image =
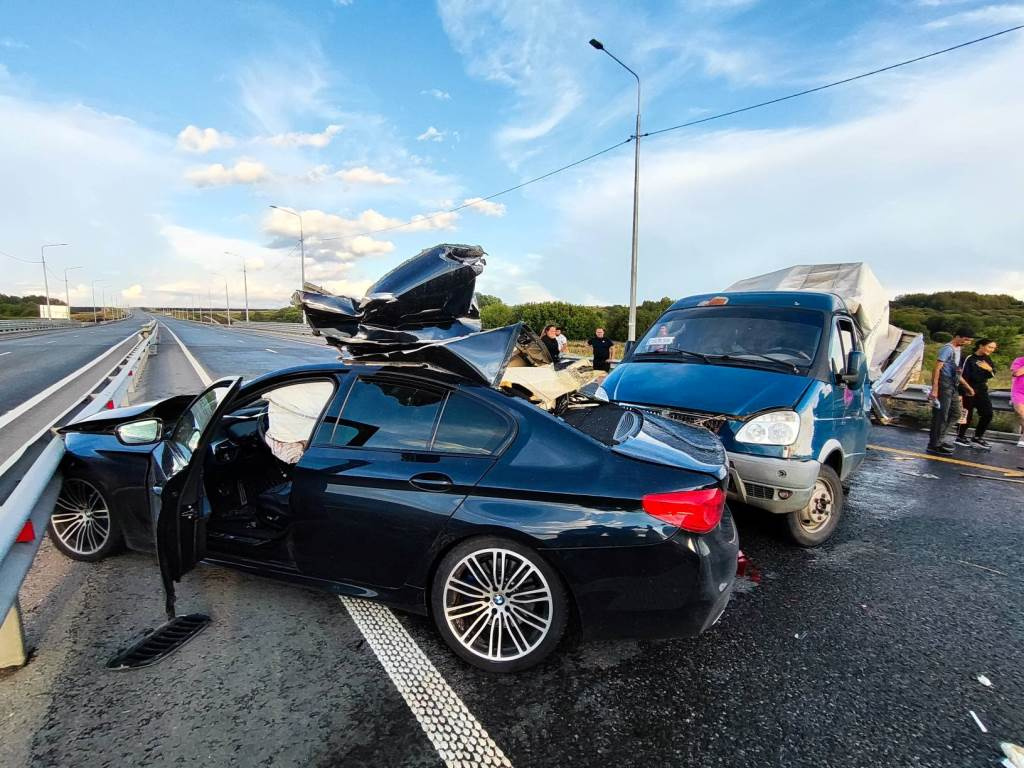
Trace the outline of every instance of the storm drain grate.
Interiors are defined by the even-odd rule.
[[[191,614],[184,616],[178,616],[162,625],[128,648],[120,652],[107,663],[106,668],[115,670],[141,668],[154,664],[174,652],[204,629],[210,622],[210,617],[200,614]]]

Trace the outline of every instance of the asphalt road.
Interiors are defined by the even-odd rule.
[[[1000,739],[1024,743],[1024,551],[1019,544],[1024,512],[1022,484],[962,476],[964,471],[998,478],[1000,473],[912,456],[925,442],[922,433],[878,427],[870,441],[901,453],[873,450],[853,482],[844,519],[834,540],[812,552],[789,545],[777,521],[753,510],[737,510],[742,547],[759,571],[759,579],[743,579],[721,622],[699,639],[653,642],[565,643],[548,663],[516,676],[492,676],[470,669],[446,650],[425,618],[402,617],[401,622],[515,766],[971,766],[998,765]],[[69,563],[46,545],[21,596],[37,657],[26,667],[0,678],[0,763],[15,765],[441,765],[441,760],[336,597],[205,566],[183,580],[179,608],[210,611],[215,621],[199,638],[153,668],[112,673],[101,667],[107,658],[161,620],[159,578],[152,558],[129,553],[95,565]],[[193,351],[205,367],[227,344],[227,330],[205,329]],[[964,451],[964,459],[1012,467],[1022,457],[1005,445],[995,458]],[[257,364],[243,354],[237,366]],[[183,366],[169,354],[163,365]],[[989,729],[982,733],[971,712]]]
[[[272,370],[316,362],[330,362],[338,359],[338,352],[320,339],[294,340],[255,332],[224,328],[160,316],[160,323],[173,331],[214,379],[230,375],[239,375],[250,378]]]
[[[142,313],[136,313],[133,317],[120,322],[92,327],[85,326],[51,331],[35,335],[10,339],[0,338],[0,414],[7,412],[78,369],[139,329],[150,318]]]

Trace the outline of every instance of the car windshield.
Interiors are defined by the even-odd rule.
[[[824,321],[823,315],[816,311],[793,308],[738,306],[714,306],[673,310],[662,316],[636,346],[634,357],[643,360],[659,359],[698,360],[708,363],[732,363],[784,370],[805,369],[811,366],[819,347]]]

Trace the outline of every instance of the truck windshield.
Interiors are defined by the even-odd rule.
[[[640,360],[677,358],[683,361],[701,360],[714,364],[720,363],[769,368],[781,370],[807,369],[812,365],[821,340],[825,319],[822,313],[806,309],[744,306],[698,307],[669,311],[658,320],[636,346],[633,357]]]

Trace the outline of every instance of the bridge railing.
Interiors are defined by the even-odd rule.
[[[27,659],[21,618],[17,596],[39,548],[61,487],[60,465],[64,454],[64,441],[53,437],[0,507],[0,617],[5,617],[0,628],[0,668],[23,665]],[[155,323],[150,323],[139,333],[143,336],[126,355],[97,391],[91,394],[91,400],[73,418],[80,418],[97,413],[104,409],[124,405],[145,364],[157,334]]]

